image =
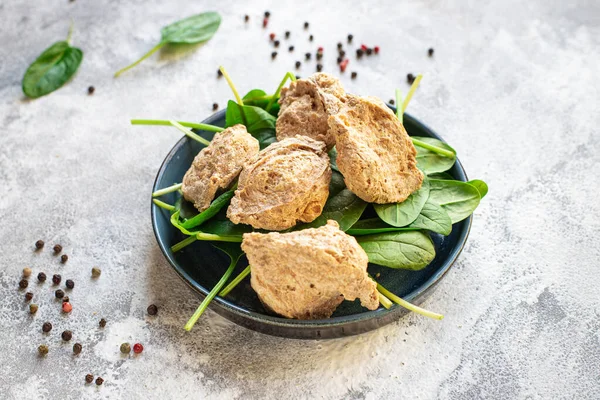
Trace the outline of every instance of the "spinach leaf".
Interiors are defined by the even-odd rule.
[[[219,14],[215,12],[207,12],[189,17],[171,24],[161,29],[161,41],[147,53],[138,60],[126,67],[116,72],[115,77],[132,68],[150,56],[164,46],[168,44],[190,44],[201,43],[209,40],[216,32],[221,22],[221,18]]]
[[[56,90],[62,86],[76,73],[83,58],[83,53],[79,48],[71,47],[67,41],[60,41],[55,43],[43,52],[28,68],[22,80],[22,89],[25,95],[31,98],[37,98],[48,94]]]
[[[432,148],[436,148],[453,153],[453,157],[448,157],[441,155],[430,149],[424,148],[415,143],[415,147],[417,151],[417,167],[427,174],[447,171],[453,166],[456,160],[456,151],[449,145],[439,140],[428,137],[411,137],[412,139],[416,139],[421,142]]]
[[[420,230],[420,228],[414,227],[395,227],[385,223],[379,218],[371,218],[357,221],[346,233],[350,235],[357,236],[370,235],[380,233],[392,232]]]
[[[428,201],[424,205],[419,215],[407,228],[412,229],[423,229],[435,232],[444,235],[449,235],[452,229],[452,221],[447,213],[442,206],[436,204]]]
[[[428,198],[429,196],[429,181],[425,176],[421,188],[411,194],[407,199],[400,203],[380,204],[374,204],[374,208],[378,216],[385,222],[390,225],[397,227],[402,227],[408,225],[416,219]]]
[[[328,153],[330,158],[330,165],[332,169],[338,172],[339,172],[339,170],[337,164],[337,157],[338,155],[336,147],[334,145]]]
[[[260,89],[253,89],[245,95],[242,99],[245,105],[257,106],[262,109],[266,109],[272,96]],[[269,111],[268,111],[272,116],[277,116],[280,109],[280,106],[278,102],[273,102]]]
[[[229,100],[226,112],[226,126],[230,127],[237,124],[242,124],[246,126],[247,131],[255,137],[259,142],[261,149],[276,141],[275,126],[276,121],[275,117],[259,107],[251,106],[241,106],[233,100]]]
[[[203,224],[198,228],[200,232],[205,233],[222,236],[229,237],[237,237],[241,238],[244,233],[248,233],[254,231],[250,225],[240,224],[235,224],[226,218],[215,218],[208,221]]]
[[[484,181],[480,180],[471,180],[466,183],[470,184],[475,187],[479,191],[481,199],[482,197],[483,199],[488,192],[488,187],[486,183]]]
[[[181,225],[187,229],[193,228],[199,226],[213,217],[224,207],[228,205],[231,199],[234,195],[234,190],[230,190],[223,193],[214,200],[207,209],[188,219]]]
[[[326,224],[328,220],[333,220],[337,221],[342,231],[346,231],[359,220],[367,205],[368,204],[345,187],[343,176],[338,172],[332,170],[332,178],[330,183],[328,199],[324,206],[322,214],[310,223],[298,225],[295,230],[300,229],[321,227]]]
[[[430,189],[429,202],[439,205],[444,209],[451,219],[452,223],[458,222],[468,217],[477,207],[481,199],[479,192],[477,188],[465,182],[444,180],[436,180],[430,179]]]
[[[357,237],[358,242],[368,255],[369,262],[387,267],[399,269],[420,270],[429,264],[435,256],[435,249],[430,237],[426,234],[420,231],[409,231],[407,232],[384,233]]]
[[[444,172],[441,172],[437,173],[429,174],[427,175],[429,179],[448,180],[454,180],[454,177],[449,174],[450,173]]]

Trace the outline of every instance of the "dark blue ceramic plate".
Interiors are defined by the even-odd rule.
[[[397,305],[388,310],[381,307],[373,312],[362,308],[358,302],[343,302],[330,319],[314,320],[295,320],[279,317],[266,311],[246,278],[225,298],[215,298],[210,306],[215,312],[244,327],[267,334],[291,338],[308,339],[335,338],[363,333],[380,327],[396,320],[408,312]],[[170,246],[186,238],[170,224],[168,212],[152,204],[151,214],[154,231],[159,247],[169,262],[184,281],[203,297],[208,293],[221,277],[229,263],[228,257],[208,243],[198,241],[174,254],[170,250]],[[369,271],[372,275],[381,274],[378,281],[389,290],[405,299],[418,305],[428,297],[456,260],[464,245],[470,229],[472,217],[453,225],[452,233],[446,237],[434,234],[433,239],[437,253],[435,258],[425,269],[418,271],[396,270],[375,265],[369,265]],[[160,168],[154,184],[153,191],[181,182],[184,175],[202,146],[197,142],[184,136],[170,151]],[[441,138],[430,129],[409,115],[404,115],[404,125],[410,135]],[[224,127],[225,121],[225,111],[220,111],[202,122]],[[456,180],[467,181],[465,172],[458,160],[449,172]],[[242,259],[233,275],[237,275],[247,264],[247,260]],[[171,194],[161,198],[172,205],[175,201],[175,195]],[[211,140],[212,132],[198,132],[202,136]]]

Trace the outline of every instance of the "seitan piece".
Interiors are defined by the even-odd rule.
[[[311,319],[328,318],[344,299],[352,301],[359,298],[363,306],[371,310],[377,309],[379,305],[376,283],[367,274],[368,257],[365,252],[353,237],[340,230],[337,222],[330,220],[325,226],[286,233],[246,233],[243,237],[242,248],[248,258],[251,268],[251,285],[265,306],[284,317],[300,319]]]
[[[335,144],[335,140],[329,132],[328,116],[337,112],[342,105],[342,101],[345,95],[345,91],[338,79],[329,74],[317,73],[306,79],[300,79],[291,83],[289,87],[282,90],[279,102],[281,106],[276,124],[276,132],[278,140],[299,135],[307,136],[325,143],[329,151]]]
[[[402,202],[412,193],[421,187],[424,174],[417,168],[416,150],[403,126],[393,112],[379,99],[372,97],[361,97],[348,94],[346,98],[345,107],[337,114],[329,117],[330,131],[335,138],[337,153],[337,165],[344,178],[347,187],[360,198],[367,202],[380,204]]]
[[[329,184],[331,177],[331,170],[324,144],[306,137],[299,136],[273,143],[261,151],[255,159],[245,165],[238,182],[238,187],[227,211],[227,217],[235,224],[242,223],[251,225],[255,228],[271,230],[283,230],[294,226],[298,221],[311,222],[321,214],[329,193]]]
[[[191,166],[183,178],[182,191],[186,200],[193,202],[195,207],[201,212],[208,208],[218,190],[228,188],[241,171],[245,162],[254,158],[259,153],[259,142],[247,132],[245,126],[238,124],[214,135],[210,145],[202,149],[195,158]]]

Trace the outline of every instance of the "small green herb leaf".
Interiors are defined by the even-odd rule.
[[[429,264],[435,256],[435,249],[433,243],[428,235],[420,231],[409,231],[407,232],[384,233],[357,237],[358,242],[368,255],[369,262],[387,267],[399,269],[420,270]]]
[[[439,140],[428,137],[411,137],[425,144],[430,148],[428,149],[415,144],[415,147],[417,151],[417,165],[424,173],[429,174],[446,171],[453,167],[456,160],[456,151],[449,145]],[[448,157],[438,154],[434,149],[452,152],[454,157]]]
[[[28,68],[23,78],[22,87],[24,94],[31,98],[37,98],[48,94],[56,90],[65,84],[76,72],[83,58],[83,53],[80,49],[70,46],[67,41],[60,41],[55,43],[43,52]]]
[[[484,181],[480,180],[472,180],[467,182],[468,183],[475,187],[479,191],[481,199],[482,197],[483,199],[488,192],[488,187],[486,183]]]
[[[416,219],[428,198],[429,196],[429,183],[427,177],[423,181],[421,188],[411,194],[407,199],[400,203],[380,204],[374,204],[374,207],[377,214],[384,222],[395,227],[402,227],[408,225]]]
[[[436,180],[430,179],[430,193],[428,201],[441,206],[447,212],[453,224],[468,217],[477,207],[481,199],[480,194],[477,188],[465,182],[444,180]]]

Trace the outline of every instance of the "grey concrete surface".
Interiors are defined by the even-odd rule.
[[[356,0],[308,2],[107,1],[59,0],[39,2],[8,0],[0,3],[0,249],[0,398],[5,399],[202,399],[600,399],[599,191],[600,3],[593,1],[438,1],[366,2]],[[442,323],[411,315],[389,326],[361,336],[329,341],[295,341],[265,336],[235,326],[209,310],[191,334],[181,329],[199,302],[162,258],[152,234],[148,203],[152,183],[159,164],[180,135],[175,129],[129,126],[130,117],[197,119],[210,115],[213,101],[223,106],[231,95],[224,80],[216,80],[217,65],[225,65],[242,92],[258,86],[272,92],[283,74],[307,51],[326,47],[325,70],[335,72],[334,45],[352,31],[356,44],[380,45],[382,54],[357,62],[352,55],[348,70],[359,72],[355,81],[346,73],[342,80],[348,90],[390,99],[396,86],[406,90],[405,74],[421,72],[426,76],[408,111],[438,131],[455,147],[470,176],[488,181],[491,190],[476,213],[468,245],[455,266],[425,307],[445,314]],[[66,36],[70,18],[75,22],[73,41],[86,55],[77,76],[59,91],[35,101],[24,100],[20,84],[25,69],[45,47]],[[213,40],[188,52],[162,52],[116,80],[111,74],[149,50],[158,39],[161,25],[210,8],[223,14],[223,24]],[[75,308],[70,316],[61,315],[49,285],[30,284],[41,310],[32,318],[17,286],[24,266],[74,279],[77,287],[68,294]],[[267,34],[288,29],[293,33],[272,63]],[[142,342],[146,350],[139,357],[122,357],[117,349],[123,341]],[[59,338],[63,329],[71,329],[84,350],[77,358]],[[71,259],[61,266],[49,248],[59,241]],[[103,387],[83,383],[87,372],[104,377]],[[42,360],[35,351],[41,342],[50,345],[50,354]],[[272,14],[268,30],[260,28],[261,14],[268,9]],[[301,25],[308,19],[316,41],[309,43]],[[56,326],[48,336],[41,333],[41,324],[48,319]],[[154,319],[144,315],[150,302],[161,308]],[[34,242],[41,237],[48,245],[41,253],[32,252]],[[92,265],[104,270],[99,281],[89,279]],[[314,72],[314,59],[299,70],[301,76]],[[101,316],[109,320],[105,329],[96,327]],[[430,45],[436,49],[433,59],[425,55]],[[94,96],[86,95],[89,84],[97,87]],[[243,22],[245,12],[252,17],[247,27]],[[294,53],[286,51],[288,43],[296,45]]]

